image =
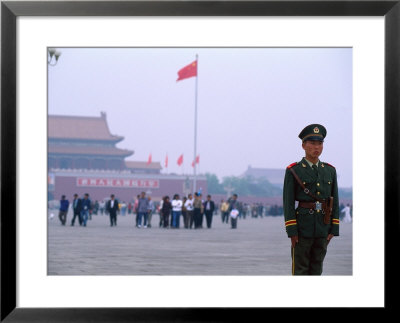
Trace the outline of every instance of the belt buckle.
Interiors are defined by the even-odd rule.
[[[322,210],[322,202],[321,204],[318,200],[316,203],[315,201],[315,210],[320,211]]]

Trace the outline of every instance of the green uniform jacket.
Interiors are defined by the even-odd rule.
[[[283,193],[283,203],[286,231],[289,237],[298,236],[313,238],[322,237],[327,237],[328,234],[339,235],[339,202],[336,170],[332,165],[323,162],[319,162],[318,171],[318,178],[317,176],[304,158],[300,162],[294,163],[287,167],[285,175]],[[305,186],[314,195],[321,199],[326,199],[333,195],[334,200],[330,224],[324,224],[323,219],[324,214],[315,210],[313,214],[310,213],[310,209],[296,207],[295,201],[316,202],[313,198],[307,195],[298,183],[291,172],[290,167],[294,170]]]

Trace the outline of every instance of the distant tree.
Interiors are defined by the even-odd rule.
[[[278,196],[282,196],[282,189],[272,184],[265,178],[255,179],[254,181],[257,187],[260,191],[260,194],[266,196],[273,197]]]
[[[211,194],[226,194],[225,187],[231,187],[235,193],[236,193],[240,196],[274,197],[282,196],[282,190],[281,188],[270,183],[267,178],[254,178],[250,176],[245,177],[241,177],[231,176],[223,177],[221,182],[215,174],[206,173],[208,192]],[[352,198],[352,189],[339,189],[339,196],[342,198]],[[271,212],[276,212],[277,214],[281,214],[280,210],[275,209]]]
[[[229,186],[233,188],[240,196],[252,196],[267,197],[282,196],[282,189],[273,185],[266,179],[254,179],[250,177],[236,177],[232,176],[230,177],[224,177],[222,184],[223,187]]]
[[[207,173],[205,174],[207,181],[207,185],[208,193],[213,194],[225,194],[222,184],[219,183],[219,181],[218,177],[214,174]]]
[[[207,181],[207,187],[210,194],[226,194],[225,187],[231,187],[235,193],[236,193],[240,196],[274,197],[282,195],[282,189],[270,183],[266,178],[256,179],[249,176],[245,177],[241,177],[231,176],[223,177],[222,183],[215,174],[207,173],[205,174]]]
[[[338,194],[339,192],[339,197],[342,198],[352,199],[352,189],[340,189],[339,187]]]
[[[251,196],[250,191],[248,187],[248,183],[246,179],[233,176],[229,176],[231,177],[224,177],[222,181],[222,186],[225,187],[231,187],[233,188],[235,193],[241,196]]]

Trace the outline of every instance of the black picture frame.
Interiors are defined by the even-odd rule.
[[[399,150],[400,66],[400,0],[353,1],[318,0],[314,1],[284,1],[263,0],[259,1],[73,1],[2,1],[1,6],[1,287],[1,322],[134,322],[151,321],[155,322],[224,321],[239,321],[242,314],[251,314],[248,318],[266,315],[265,310],[276,310],[289,320],[288,308],[275,309],[249,308],[110,308],[20,308],[16,307],[17,294],[16,289],[16,209],[17,175],[16,136],[16,93],[17,78],[16,73],[16,19],[20,16],[383,16],[385,20],[385,150],[384,160],[385,166],[384,178],[385,196],[382,210],[385,214],[385,305],[383,309],[378,308],[380,315],[395,308],[395,288],[399,282],[398,274],[391,272],[395,270],[392,260],[398,253],[395,238],[399,236],[400,220],[397,204],[400,198],[399,189]],[[365,232],[365,239],[374,239],[374,232]],[[371,186],[371,198],[374,190]],[[287,291],[289,297],[293,291]],[[329,316],[328,312],[321,317]],[[298,294],[295,290],[293,297]],[[314,307],[310,301],[310,308]]]

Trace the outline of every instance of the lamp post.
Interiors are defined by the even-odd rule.
[[[53,66],[55,66],[56,65],[61,54],[62,53],[54,48],[49,48],[48,51],[48,65]]]
[[[183,192],[184,196],[188,196],[190,192],[190,184],[189,179],[187,176],[185,180],[183,183]]]
[[[235,190],[234,187],[233,188],[231,184],[230,184],[224,187],[224,191],[228,192],[227,193],[227,199],[229,199],[229,198],[234,190]]]

